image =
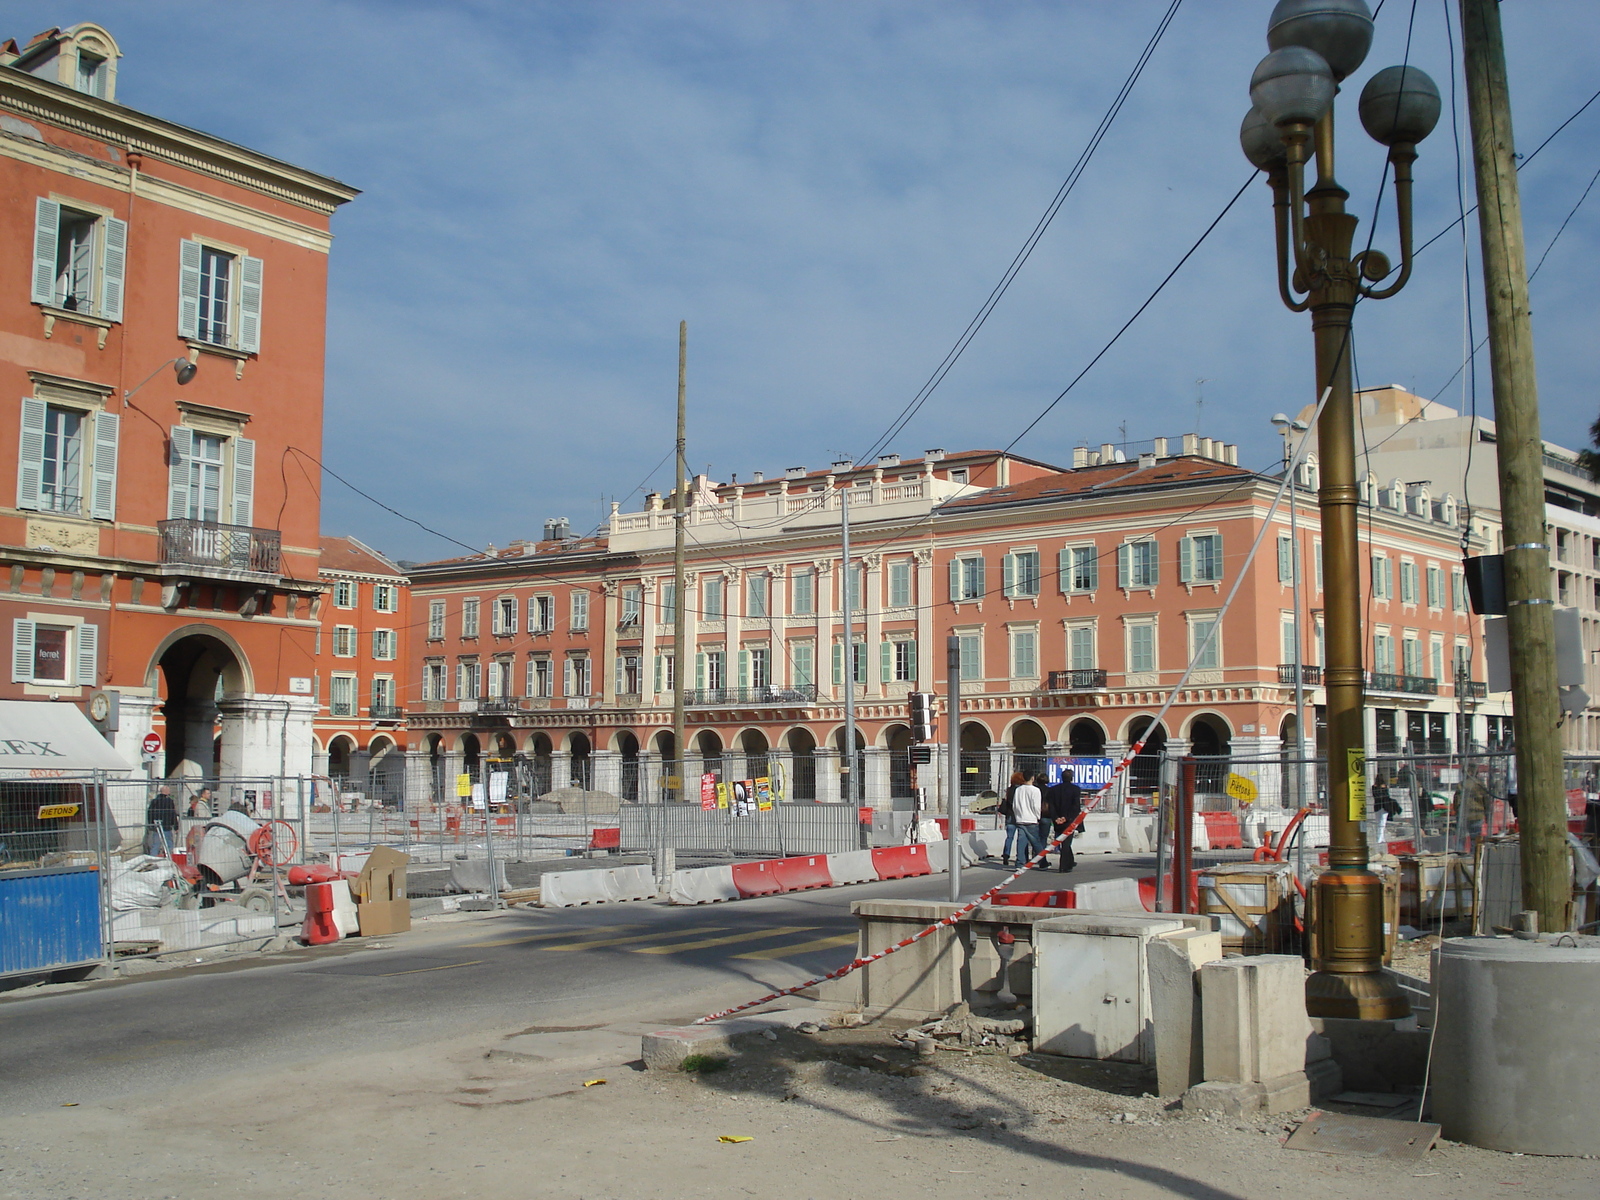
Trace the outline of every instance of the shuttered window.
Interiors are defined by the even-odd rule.
[[[1059,554],[1058,563],[1061,590],[1065,593],[1086,593],[1098,590],[1098,552],[1093,544],[1065,547]]]
[[[122,321],[129,226],[122,220],[76,210],[40,197],[36,200],[33,265],[30,280],[31,299],[34,303],[118,322]]]
[[[1118,587],[1125,589],[1138,589],[1153,588],[1158,584],[1159,572],[1157,542],[1149,539],[1123,544],[1118,547]]]
[[[1024,598],[1038,596],[1040,588],[1039,554],[1034,551],[1021,551],[1007,554],[1002,558],[1002,591],[1007,598]]]
[[[97,681],[98,625],[57,626],[21,619],[13,619],[12,682],[51,684],[93,687]]]
[[[260,350],[264,264],[260,258],[234,255],[189,239],[180,243],[179,334],[185,338],[254,353]]]

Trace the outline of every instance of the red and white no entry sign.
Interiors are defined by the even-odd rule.
[[[143,737],[142,744],[142,751],[148,755],[154,755],[160,752],[163,743],[160,734],[151,731]]]

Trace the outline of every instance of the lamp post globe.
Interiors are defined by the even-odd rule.
[[[1286,162],[1286,147],[1278,131],[1257,108],[1252,107],[1247,113],[1241,125],[1239,137],[1242,149],[1248,160],[1260,170],[1270,173],[1275,170],[1281,170]]]
[[[1313,50],[1326,60],[1336,80],[1343,80],[1360,67],[1370,48],[1373,36],[1373,20],[1365,0],[1280,0],[1269,17],[1267,39],[1269,49],[1276,50],[1291,46],[1300,46]]]
[[[1441,99],[1436,83],[1416,66],[1389,66],[1372,76],[1362,90],[1358,105],[1360,120],[1367,133],[1376,141],[1386,146],[1419,143],[1432,132],[1441,114]]]
[[[1332,70],[1319,53],[1303,46],[1288,46],[1271,52],[1259,62],[1251,77],[1250,96],[1254,105],[1271,125],[1281,127],[1288,125],[1314,125],[1331,106],[1337,89]]]

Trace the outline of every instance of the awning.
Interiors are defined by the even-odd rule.
[[[125,773],[134,769],[100,734],[77,705],[61,702],[0,701],[0,779],[48,779],[79,775],[95,770]]]

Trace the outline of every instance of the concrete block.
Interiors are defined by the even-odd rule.
[[[1262,956],[1227,958],[1201,967],[1204,1056],[1204,1073],[1207,1082],[1256,1083],[1303,1071],[1306,1059],[1306,1039],[1311,1030],[1304,1003],[1304,966],[1299,956]]]
[[[1184,1110],[1233,1117],[1244,1117],[1284,1113],[1307,1107],[1310,1103],[1310,1087],[1304,1072],[1297,1071],[1267,1081],[1240,1083],[1209,1081],[1196,1085],[1183,1094],[1182,1105]]]
[[[1085,816],[1080,832],[1073,842],[1074,853],[1078,855],[1113,854],[1121,852],[1121,820],[1115,813],[1090,813]]]
[[[1340,1069],[1347,1089],[1362,1092],[1390,1092],[1423,1086],[1431,1035],[1428,1030],[1408,1027],[1409,1022],[1319,1018],[1311,1020],[1312,1038],[1326,1044]]]
[[[918,942],[861,969],[861,1004],[867,1013],[922,1020],[938,1016],[965,998],[963,984],[965,945],[955,926],[942,928]],[[872,954],[906,938],[961,906],[947,902],[893,901],[857,901],[851,907],[859,922],[858,954]]]
[[[540,907],[566,907],[609,902],[619,899],[609,870],[592,870],[543,873],[540,878]]]
[[[878,878],[876,869],[873,863],[871,850],[857,850],[827,856],[829,873],[835,885],[869,882],[876,882]]]
[[[652,868],[646,864],[611,869],[612,887],[618,900],[624,901],[653,899],[658,895],[659,887]]]
[[[970,848],[979,858],[992,857],[999,857],[1004,847],[1005,833],[1004,829],[980,829],[964,835]]]
[[[725,1029],[713,1024],[665,1029],[643,1035],[641,1043],[641,1056],[647,1068],[658,1070],[678,1070],[685,1059],[692,1055],[725,1055],[730,1049],[730,1035]]]
[[[1120,878],[1078,884],[1072,889],[1076,893],[1078,910],[1145,913],[1137,879]]]
[[[1204,963],[1222,958],[1220,934],[1184,929],[1149,940],[1146,946],[1158,1096],[1177,1096],[1204,1080],[1201,1004],[1198,971]]]
[[[1148,1063],[1154,1058],[1145,944],[1159,935],[1183,931],[1182,924],[1153,915],[1077,912],[1036,922],[1032,928],[1035,951],[1034,1013],[1036,1050],[1070,1057]]]
[[[1319,1100],[1340,1094],[1345,1091],[1343,1072],[1335,1061],[1330,1057],[1313,1062],[1309,1060],[1305,1072],[1312,1100]]]
[[[491,891],[488,858],[451,859],[450,864],[452,890],[461,893],[479,893]],[[505,863],[496,858],[495,869],[499,890],[510,890],[505,875]]]
[[[1119,834],[1120,848],[1124,853],[1150,853],[1154,851],[1155,828],[1156,820],[1155,814],[1125,813],[1120,818]]]
[[[677,905],[688,905],[740,899],[740,893],[733,881],[732,868],[729,864],[717,867],[677,870],[671,877],[668,890],[670,903]]]

